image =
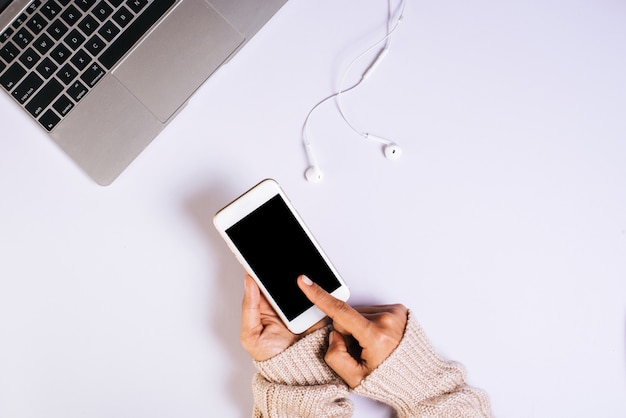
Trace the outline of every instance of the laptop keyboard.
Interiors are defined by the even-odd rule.
[[[0,35],[0,85],[34,118],[48,131],[52,131],[103,77],[168,10],[177,0],[34,0],[25,11],[12,22]]]

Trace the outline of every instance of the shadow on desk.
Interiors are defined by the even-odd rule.
[[[213,260],[214,268],[213,277],[208,278],[212,283],[213,293],[206,295],[209,299],[207,317],[210,331],[217,336],[216,340],[221,341],[224,347],[223,352],[228,353],[229,362],[234,367],[230,379],[226,384],[230,398],[227,402],[238,407],[243,418],[251,415],[253,403],[251,388],[252,377],[254,372],[252,360],[239,344],[240,327],[240,311],[243,288],[244,271],[215,229],[213,223],[213,215],[235,197],[232,193],[219,185],[213,184],[188,197],[184,204],[185,210],[202,234],[207,244],[208,259]],[[220,411],[218,406],[215,411]]]

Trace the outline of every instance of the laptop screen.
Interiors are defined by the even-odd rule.
[[[0,0],[0,13],[10,4],[12,0]]]

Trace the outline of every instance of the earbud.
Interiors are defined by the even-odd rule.
[[[402,155],[402,147],[401,149],[399,145],[398,145],[394,143],[387,145],[386,145],[383,151],[386,158],[393,161],[399,159]]]
[[[383,151],[386,158],[393,161],[398,160],[402,155],[402,151],[401,147],[397,144],[389,140],[366,132],[363,136],[367,139],[380,143],[384,145]]]
[[[312,183],[316,183],[321,182],[324,176],[323,177],[323,172],[320,170],[318,166],[310,166],[305,172],[305,177],[308,181]]]
[[[309,160],[310,166],[305,172],[305,176],[306,180],[312,183],[316,183],[321,182],[324,176],[322,171],[317,163],[317,161],[313,152],[312,146],[308,140],[305,144],[305,150]]]

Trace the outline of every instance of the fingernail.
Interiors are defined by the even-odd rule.
[[[302,275],[302,276],[302,281],[305,285],[310,286],[314,283],[307,277],[308,276]]]

